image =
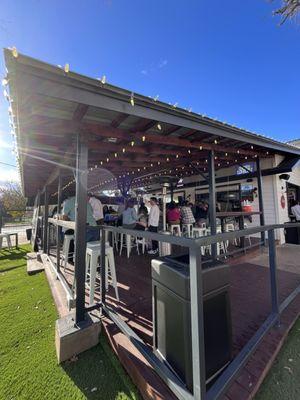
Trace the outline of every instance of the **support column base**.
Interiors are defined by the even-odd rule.
[[[81,353],[95,346],[99,343],[99,336],[101,329],[101,321],[99,317],[95,316],[95,313],[88,313],[85,321],[78,326],[75,325],[75,314],[72,312],[66,316],[57,320],[55,330],[55,341],[58,364],[69,359],[73,356]]]

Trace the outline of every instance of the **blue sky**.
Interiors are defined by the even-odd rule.
[[[300,63],[300,24],[288,22],[283,26],[278,27],[279,17],[272,17],[272,11],[280,2],[264,0],[175,0],[63,0],[2,0],[0,18],[0,48],[16,46],[19,52],[55,64],[69,63],[71,70],[94,77],[100,77],[105,73],[108,82],[150,96],[159,95],[159,100],[175,103],[183,107],[191,107],[194,111],[282,140],[289,140],[300,137],[300,81],[299,77]],[[0,95],[0,161],[15,164],[14,156],[11,152],[11,138],[8,125],[8,103]],[[0,180],[16,178],[14,169],[0,164]],[[0,65],[1,78],[6,74],[2,55]]]

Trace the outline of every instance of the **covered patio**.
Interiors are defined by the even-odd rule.
[[[167,388],[159,390],[166,395],[157,393],[157,398],[205,399],[235,398],[228,394],[246,363],[291,303],[298,300],[300,271],[277,271],[276,240],[282,225],[266,225],[263,176],[271,176],[279,173],[274,164],[277,156],[286,162],[300,158],[300,149],[178,107],[107,84],[104,79],[95,80],[5,49],[5,59],[8,72],[5,82],[12,129],[16,137],[19,164],[24,194],[43,213],[43,229],[42,252],[65,292],[70,307],[75,309],[75,327],[84,329],[88,314],[99,309],[104,317],[105,330],[113,342],[112,323],[127,335],[141,357],[147,361]],[[87,192],[98,194],[118,189],[123,196],[142,189],[145,193],[169,193],[172,200],[177,188],[156,186],[159,179],[171,176],[187,186],[192,176],[197,176],[198,186],[207,188],[209,199],[209,234],[199,238],[181,237],[129,230],[109,225],[100,226],[101,240],[99,247],[100,254],[105,254],[107,238],[114,252],[119,298],[117,302],[112,286],[107,293],[105,286],[106,267],[105,257],[101,257],[99,285],[95,298],[90,305],[90,292],[86,290],[86,214]],[[151,265],[152,257],[134,252],[128,258],[118,253],[111,239],[121,234],[167,243],[171,246],[171,255],[187,255],[190,287],[192,366],[192,388],[188,386],[170,364],[153,352],[153,326]],[[206,383],[203,302],[203,285],[202,268],[215,268],[220,262],[229,271],[232,330],[232,360],[210,382]],[[216,192],[218,181],[233,182],[232,169],[236,166],[243,168],[243,174],[235,179],[257,179],[258,210],[217,211]],[[66,191],[76,196],[76,221],[63,221],[49,217],[49,206],[56,205],[59,214]],[[61,228],[72,228],[75,233],[75,265],[62,266]],[[217,221],[228,217],[239,219],[239,229],[229,232],[218,233]],[[259,223],[245,230],[244,218],[256,216]],[[55,226],[54,245],[49,238],[49,225]],[[227,243],[226,252],[218,252],[218,243]],[[162,229],[166,230],[165,211],[163,207]],[[250,162],[255,168],[251,171],[245,164]],[[211,249],[202,255],[202,247]],[[247,246],[245,238],[250,238],[252,243]],[[247,398],[243,393],[234,399]],[[259,260],[263,258],[268,270]],[[250,261],[256,255],[255,263]]]

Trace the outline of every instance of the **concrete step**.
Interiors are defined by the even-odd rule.
[[[44,271],[44,266],[42,262],[39,254],[33,252],[31,253],[27,253],[27,271],[28,275],[31,275]]]

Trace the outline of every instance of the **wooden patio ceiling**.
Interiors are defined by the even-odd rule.
[[[87,143],[89,150],[89,170],[107,170],[112,176],[103,180],[100,173],[91,183],[91,187],[108,185],[130,175],[136,184],[142,184],[142,177],[163,174],[175,174],[179,176],[195,173],[195,167],[205,173],[208,154],[210,150],[215,150],[216,170],[258,158],[273,157],[274,153],[300,155],[299,149],[237,128],[154,100],[71,72],[66,73],[60,68],[49,65],[25,56],[13,54],[11,50],[5,50],[5,59],[8,73],[5,79],[7,84],[6,95],[10,103],[11,128],[15,130],[23,188],[26,197],[34,196],[48,181],[50,192],[55,193],[57,188],[55,181],[57,167],[63,167],[63,186],[71,185],[74,178],[73,171],[76,161],[76,137],[79,132]]]

